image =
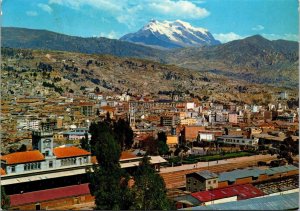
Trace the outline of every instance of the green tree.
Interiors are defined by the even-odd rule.
[[[165,133],[166,132],[160,132],[156,135],[158,135],[157,141],[158,145],[158,149],[159,155],[164,155],[168,154],[169,150],[169,148],[167,144],[167,137]]]
[[[281,158],[285,159],[289,164],[293,164],[293,156],[299,154],[299,149],[297,145],[293,140],[291,136],[292,135],[288,135],[284,140],[282,143],[279,148],[278,155],[277,157],[280,159]]]
[[[93,123],[90,128],[90,132],[94,141],[94,145],[92,145],[93,152],[96,156],[98,164],[93,166],[94,172],[89,174],[90,182],[90,188],[91,192],[95,197],[96,210],[124,210],[128,209],[131,204],[130,192],[128,188],[128,183],[129,177],[120,167],[119,161],[121,153],[121,150],[119,145],[115,139],[112,131],[107,122],[100,122],[98,123]]]
[[[8,210],[10,206],[10,200],[9,196],[6,195],[5,191],[3,186],[1,186],[1,206],[2,210]]]
[[[150,136],[146,138],[145,142],[146,146],[146,150],[149,155],[158,155],[158,147],[157,140],[154,140],[156,139],[152,136]]]
[[[154,169],[150,165],[149,158],[145,155],[134,177],[135,179],[135,183],[132,190],[133,204],[129,209],[140,210],[170,210],[170,204],[167,198],[166,194],[166,190],[164,181],[160,175],[156,173]]]
[[[91,134],[91,138],[90,142],[91,150],[92,155],[96,155],[95,152],[95,148],[97,143],[102,141],[101,136],[102,134],[107,132],[111,132],[108,122],[104,121],[96,123],[94,122],[92,123],[89,129],[89,133]]]
[[[27,146],[24,144],[22,144],[18,151],[18,152],[22,152],[27,151]]]
[[[116,139],[120,145],[122,150],[129,149],[132,147],[133,141],[133,131],[130,126],[129,122],[124,120],[125,119],[119,119],[118,121],[114,123],[114,131],[116,138]]]
[[[80,140],[80,144],[81,148],[86,150],[90,151],[89,139],[88,138],[88,133],[83,134],[86,136]]]
[[[99,93],[100,91],[99,87],[97,86],[95,89],[95,93]]]

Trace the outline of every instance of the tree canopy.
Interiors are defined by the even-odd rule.
[[[98,163],[93,166],[94,171],[89,173],[90,185],[90,191],[95,197],[96,210],[126,210],[130,209],[139,210],[143,209],[152,210],[166,210],[170,209],[170,204],[166,196],[166,190],[164,180],[155,171],[150,165],[149,158],[145,156],[133,176],[135,182],[131,190],[128,186],[128,182],[131,176],[120,167],[119,161],[121,153],[121,146],[128,146],[128,142],[126,142],[126,133],[129,129],[129,125],[124,121],[120,121],[112,123],[112,119],[106,120],[96,123],[92,123],[90,127],[90,132],[92,136],[91,141],[92,153],[96,156]],[[163,134],[160,134],[160,138],[163,142],[165,138]],[[130,134],[128,139],[132,139]]]
[[[279,148],[278,154],[278,158],[282,158],[286,159],[289,164],[292,164],[293,162],[293,156],[298,154],[299,153],[299,149],[297,145],[293,140],[291,136],[292,135],[288,135],[286,139],[285,138]]]
[[[170,203],[166,195],[166,190],[164,181],[160,175],[156,173],[154,169],[150,165],[149,158],[146,156],[144,156],[142,161],[136,172],[134,177],[135,179],[135,184],[132,190],[133,204],[129,209],[140,210],[170,210]]]
[[[168,154],[169,150],[169,148],[167,144],[167,137],[165,133],[166,132],[160,132],[156,135],[158,136],[157,140],[158,148],[159,155],[164,155]]]
[[[10,206],[10,199],[8,195],[6,195],[5,191],[3,186],[1,186],[1,206],[2,210],[8,210]]]
[[[122,150],[129,149],[132,147],[133,141],[133,132],[128,121],[125,121],[124,119],[120,119],[114,123],[114,132],[115,136],[118,141],[120,145]]]
[[[109,123],[105,122],[94,123],[91,125],[90,130],[92,137],[93,143],[92,148],[99,164],[93,166],[94,172],[89,174],[90,180],[90,188],[91,192],[95,197],[96,210],[121,210],[128,209],[131,201],[129,196],[128,181],[129,176],[120,168],[119,159],[121,154],[121,150],[119,145],[115,139],[112,131],[109,126]]]

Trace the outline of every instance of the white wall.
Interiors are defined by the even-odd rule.
[[[193,102],[187,102],[186,105],[186,109],[194,109],[195,107],[195,103]]]
[[[206,140],[213,140],[213,134],[209,134],[201,133],[199,134],[200,136],[200,140],[203,140],[201,139]]]
[[[230,197],[216,200],[207,202],[205,202],[205,205],[218,204],[229,202],[237,201],[237,196],[232,196],[234,197]]]

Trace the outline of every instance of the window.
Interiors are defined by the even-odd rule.
[[[15,166],[11,166],[11,172],[15,173],[13,172],[17,171],[15,170]]]
[[[214,185],[216,182],[216,180],[213,180]]]
[[[76,162],[76,158],[73,158],[73,163],[75,166]]]
[[[87,157],[84,157],[84,163],[87,163]]]
[[[49,150],[45,151],[45,156],[49,156],[49,151],[47,151]]]
[[[25,172],[28,168],[27,164],[24,164],[24,170]]]
[[[53,161],[49,161],[49,168],[52,168],[53,166]]]
[[[208,184],[211,184],[211,181],[208,181]]]

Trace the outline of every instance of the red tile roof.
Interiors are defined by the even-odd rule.
[[[94,164],[97,164],[98,162],[96,156],[92,156],[91,158],[91,162]]]
[[[6,175],[6,174],[5,170],[1,168],[0,171],[0,175]]]
[[[54,148],[53,152],[56,157],[59,158],[76,157],[81,156],[90,155],[91,153],[85,150],[81,149],[77,147],[72,146],[70,147],[60,147]]]
[[[255,187],[251,184],[245,184],[243,185],[235,185],[224,188],[217,189],[192,193],[191,195],[197,199],[202,202],[205,202],[229,197],[238,196],[238,200],[252,198],[262,196],[265,194],[262,191]]]
[[[124,151],[121,153],[120,160],[124,160],[134,158],[139,158],[131,152],[129,151]],[[91,162],[94,164],[98,163],[96,156],[92,156],[91,158]]]
[[[76,185],[64,187],[45,190],[30,192],[27,193],[10,195],[10,199],[11,205],[12,207],[17,206],[34,203],[53,200],[57,199],[70,197],[82,195],[90,194],[90,191],[87,183],[85,184]]]
[[[18,152],[8,154],[3,156],[1,156],[1,160],[5,160],[7,164],[13,164],[24,163],[33,162],[42,161],[44,160],[44,156],[40,151],[36,150],[32,151]]]
[[[123,151],[121,154],[120,160],[130,159],[132,158],[136,158],[138,157],[131,152],[129,151]]]

